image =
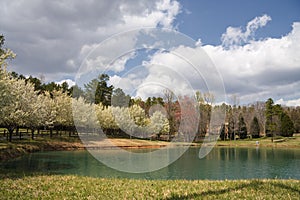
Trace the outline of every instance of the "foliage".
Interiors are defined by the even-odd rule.
[[[83,129],[78,131],[80,132],[81,131],[85,131],[84,132],[97,127],[98,123],[97,117],[95,111],[96,109],[94,104],[86,103],[84,98],[80,97],[77,99],[73,99],[72,102],[73,117],[74,121],[75,124],[78,129]]]
[[[255,116],[252,121],[251,123],[250,132],[252,136],[252,138],[258,138],[260,133],[260,129],[257,117]]]
[[[12,132],[19,126],[23,126],[34,127],[38,126],[40,121],[38,111],[41,106],[40,102],[37,99],[37,95],[32,84],[26,84],[25,80],[10,79],[7,73],[2,72],[0,82],[0,86],[1,90],[0,95],[1,102],[0,109],[1,110],[0,115],[1,124],[8,129],[10,135],[9,139],[11,142],[12,136]]]
[[[287,112],[282,109],[281,105],[276,104],[275,106],[272,99],[268,99],[266,103],[266,130],[268,134],[273,136],[274,138],[274,135],[288,136],[292,136],[294,132],[294,126],[293,122]]]
[[[84,85],[85,91],[85,98],[86,98],[88,102],[92,103],[99,104],[100,102],[105,106],[111,105],[111,99],[113,90],[113,86],[108,86],[107,81],[108,83],[109,77],[107,74],[100,74],[97,79],[94,79],[92,80],[88,83]]]
[[[288,107],[287,112],[291,119],[294,125],[295,133],[300,133],[300,106],[296,107],[289,108]]]
[[[125,94],[122,89],[118,88],[113,91],[113,92],[111,104],[112,106],[127,107],[129,106],[131,97],[130,96]]]
[[[175,113],[177,109],[175,103],[174,105],[175,95],[171,90],[167,89],[163,91],[164,95],[165,108],[167,113],[167,119],[168,117],[170,127],[169,132],[169,140],[170,140],[172,133],[173,135],[176,131],[176,122]]]
[[[10,60],[15,58],[16,56],[16,54],[15,54],[9,49],[2,47],[4,46],[4,42],[5,40],[3,35],[0,35],[0,70],[2,70],[6,71],[7,64],[7,60]]]
[[[238,124],[238,131],[239,137],[240,139],[244,139],[247,138],[247,128],[243,117],[240,113]]]
[[[225,127],[226,129],[225,124],[223,124],[221,125],[220,134],[220,138],[221,140],[225,140],[226,138],[226,131]]]
[[[286,137],[290,137],[293,136],[294,130],[294,126],[292,121],[288,115],[284,112],[281,115],[281,135]]]
[[[233,106],[224,104],[220,106],[213,105],[215,98],[213,94],[208,92],[204,93],[197,91],[195,95],[195,105],[188,106],[193,98],[187,97],[176,97],[172,91],[168,90],[163,91],[163,97],[149,97],[145,101],[140,98],[132,99],[119,88],[113,90],[114,86],[108,84],[110,76],[102,73],[95,79],[84,85],[84,90],[76,85],[71,87],[65,82],[60,85],[54,82],[43,83],[43,79],[30,76],[27,78],[14,72],[6,72],[7,61],[17,56],[10,50],[4,47],[4,37],[0,34],[0,125],[7,128],[11,137],[12,133],[20,127],[30,128],[34,137],[34,131],[44,128],[60,130],[69,128],[74,129],[73,115],[77,126],[96,129],[100,124],[106,134],[133,134],[134,136],[148,138],[154,134],[160,135],[168,133],[168,140],[179,133],[189,141],[193,131],[197,129],[196,136],[200,141],[207,134],[211,134],[212,111],[217,108],[221,108],[227,111],[226,118],[222,127],[217,127],[222,139],[229,139],[234,140],[237,134],[242,139],[247,137],[247,130],[250,130],[253,137],[258,137],[261,133],[273,137],[277,135],[286,136],[292,136],[294,132],[300,132],[300,107],[292,108],[285,108],[280,105],[274,105],[274,101],[270,98],[265,103],[259,102],[249,106],[238,106],[238,96],[233,96]],[[195,108],[197,113],[193,113]],[[155,108],[160,105],[159,109]]]
[[[275,117],[274,114],[275,116],[274,109],[274,102],[270,97],[266,102],[266,108],[265,112],[266,118],[266,134],[270,136],[274,136],[273,135],[276,129],[276,125],[274,117]]]
[[[150,118],[151,123],[150,121],[151,132],[153,133],[157,133],[159,135],[164,134],[168,134],[170,129],[168,120],[165,115],[160,112],[161,111],[157,111],[153,113],[153,114]]]

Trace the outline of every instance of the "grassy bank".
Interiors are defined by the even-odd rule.
[[[260,147],[265,147],[284,148],[300,148],[300,136],[297,136],[293,137],[289,137],[283,138],[285,137],[275,138],[273,142],[272,142],[271,138],[266,138],[248,139],[240,140],[224,141],[220,141],[220,139],[217,143],[217,146],[223,146],[242,147],[256,147],[257,145],[256,141],[258,141]]]
[[[79,139],[75,138],[68,138],[70,139],[62,138],[58,139],[52,138],[54,139],[41,138],[37,138],[34,140],[16,140],[12,142],[0,142],[0,161],[3,161],[21,156],[27,153],[30,153],[40,151],[61,150],[69,150],[84,149],[83,145],[82,144]]]
[[[83,145],[80,139],[75,137],[64,137],[52,138],[52,139],[44,137],[38,137],[34,140],[27,139],[19,140],[15,140],[12,142],[8,142],[4,141],[0,142],[0,161],[3,161],[15,158],[23,155],[27,153],[31,153],[39,151],[46,151],[57,150],[55,151],[64,150],[81,150],[86,148],[112,148],[118,146],[124,148],[158,148],[166,146],[170,144],[169,142],[159,141],[142,140],[136,139],[121,139],[117,138],[113,139],[105,139],[98,141],[92,141],[87,144]]]
[[[28,153],[39,151],[60,150],[71,150],[84,149],[85,147],[81,142],[79,138],[73,137],[62,137],[49,139],[49,138],[38,137],[34,140],[15,140],[10,143],[4,141],[0,143],[0,161],[2,161],[18,157]],[[281,138],[277,139],[272,142],[270,138],[263,138],[248,140],[250,139],[231,141],[217,141],[216,146],[243,147],[256,147],[257,145],[256,141],[258,141],[260,147],[287,148],[300,148],[300,136],[289,138]],[[91,142],[87,144],[88,148],[111,148],[117,146],[124,148],[158,148],[170,145],[169,142],[160,141],[156,141],[133,139],[125,139],[116,138],[112,139],[103,139],[105,140]],[[190,145],[186,143],[172,143],[173,146]],[[193,143],[192,146],[200,146],[202,143]]]
[[[300,193],[300,180],[255,180],[213,181],[200,180],[195,181],[179,180],[145,180],[123,179],[102,179],[86,177],[70,176],[33,176],[31,177],[25,177],[21,179],[4,179],[0,180],[0,198],[11,199],[299,199]]]

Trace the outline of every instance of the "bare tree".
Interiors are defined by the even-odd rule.
[[[254,104],[256,114],[262,131],[263,136],[264,135],[266,134],[265,131],[266,130],[265,125],[266,121],[265,116],[265,103],[260,101],[259,101]]]
[[[170,90],[168,89],[166,89],[163,91],[164,95],[164,99],[167,113],[167,117],[169,121],[169,127],[170,125],[169,134],[169,141],[171,137],[171,136],[175,131],[175,111],[173,103],[174,103],[175,97],[174,93]]]
[[[236,130],[238,121],[239,113],[238,109],[240,101],[240,98],[236,95],[238,94],[234,94],[232,95],[231,96],[231,100],[233,107],[232,111],[234,112],[232,112],[233,116],[233,128],[234,140],[236,139],[235,134],[236,136]]]

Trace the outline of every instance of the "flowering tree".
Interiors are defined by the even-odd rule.
[[[76,126],[77,130],[79,133],[79,134],[83,133],[84,134],[88,132],[90,132],[91,129],[97,128],[98,124],[97,115],[96,117],[95,110],[95,105],[93,104],[87,103],[84,98],[80,97],[77,99],[73,99],[72,104],[73,115],[74,123]]]
[[[170,129],[169,122],[165,115],[160,112],[161,111],[157,111],[153,113],[153,114],[150,118],[150,125],[152,133],[156,133],[160,137],[161,134],[168,134]]]
[[[113,112],[118,112],[118,110],[112,110],[113,108],[109,106],[107,107],[101,103],[97,105],[95,105],[96,107],[97,118],[102,129],[106,134],[111,134],[116,131],[115,130],[119,129],[118,124],[117,124],[113,115]]]
[[[73,126],[72,104],[72,98],[61,90],[57,90],[59,91],[54,91],[52,92],[54,107],[56,115],[54,123],[54,126],[56,126],[57,132],[60,127],[68,127]]]
[[[1,111],[0,114],[0,124],[7,128],[9,135],[9,141],[13,140],[12,139],[12,134],[15,129],[20,126],[25,126],[30,125],[30,127],[34,127],[38,126],[39,120],[38,111],[40,105],[37,98],[37,94],[32,84],[28,83],[25,83],[25,80],[20,80],[14,79],[9,77],[7,73],[1,70],[0,89],[1,87],[0,97],[1,101],[0,106]]]

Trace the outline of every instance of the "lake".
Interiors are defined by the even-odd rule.
[[[97,160],[87,151],[58,151],[40,152],[29,154],[19,158],[9,161],[0,163],[0,168],[26,174],[34,172],[60,174],[70,174],[86,176],[99,177],[158,179],[187,179],[191,180],[200,179],[212,179],[214,180],[235,179],[269,178],[290,179],[300,179],[300,149],[283,149],[261,148],[240,148],[218,147],[214,148],[205,158],[199,160],[199,148],[193,147],[187,150],[178,160],[168,166],[156,171],[145,173],[127,173],[118,171],[108,167]],[[106,150],[106,156],[110,156],[112,150]],[[137,152],[149,151],[150,150],[133,150]],[[114,150],[113,154],[119,153]]]

